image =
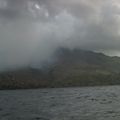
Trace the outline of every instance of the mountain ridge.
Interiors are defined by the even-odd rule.
[[[71,50],[66,48],[58,48],[54,54],[55,61],[48,67],[48,66],[43,70],[44,69],[39,69],[28,67],[30,68],[26,68],[15,70],[3,72],[0,73],[0,89],[20,89],[35,88],[54,87],[64,87],[83,86],[87,86],[106,85],[116,85],[120,84],[120,57],[114,57],[108,56],[102,53],[98,53],[96,52],[83,50],[79,49],[75,49]],[[49,64],[46,63],[46,65],[49,65]]]

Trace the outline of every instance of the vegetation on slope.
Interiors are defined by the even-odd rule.
[[[61,48],[56,51],[55,56],[56,62],[43,70],[30,68],[22,69],[14,71],[4,72],[0,74],[0,89],[13,89],[22,88],[20,89],[27,88],[34,88],[53,87],[62,87],[81,86],[87,86],[106,85],[116,85],[120,84],[120,58],[118,57],[113,57],[107,56],[101,53],[96,53],[94,52],[81,50],[77,49],[71,50],[63,48]]]

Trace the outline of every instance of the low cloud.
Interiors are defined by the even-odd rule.
[[[101,51],[110,54],[114,55],[119,54],[120,48],[120,7],[120,3],[118,0],[114,1],[104,0],[65,0],[67,1],[59,0],[2,0],[0,2],[0,70],[4,70],[9,69],[22,67],[39,64],[46,60],[48,60],[55,50],[59,47],[65,47],[73,49],[74,48],[78,48],[97,51]]]

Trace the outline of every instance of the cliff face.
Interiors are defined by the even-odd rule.
[[[55,55],[54,53],[56,61],[51,65],[43,70],[31,68],[24,68],[19,70],[11,71],[0,73],[0,89],[4,89],[31,88],[51,87],[60,87],[79,86],[86,86],[105,85],[109,85],[120,84],[120,58],[118,57],[110,57],[105,55],[101,53],[97,53],[90,51],[81,50],[77,49],[71,50],[65,48],[61,48],[57,50],[56,49]]]

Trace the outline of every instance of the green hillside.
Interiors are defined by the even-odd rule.
[[[101,53],[96,53],[91,51],[87,51],[78,49],[71,50],[64,48],[59,48],[54,54],[55,62],[51,64],[50,65],[46,63],[48,65],[43,69],[27,68],[19,69],[21,70],[9,71],[0,73],[0,89],[16,89],[21,88],[19,89],[26,88],[34,88],[53,87],[64,87],[83,86],[88,86],[107,85],[116,85],[120,84],[120,58],[118,57],[113,57],[107,56]]]

